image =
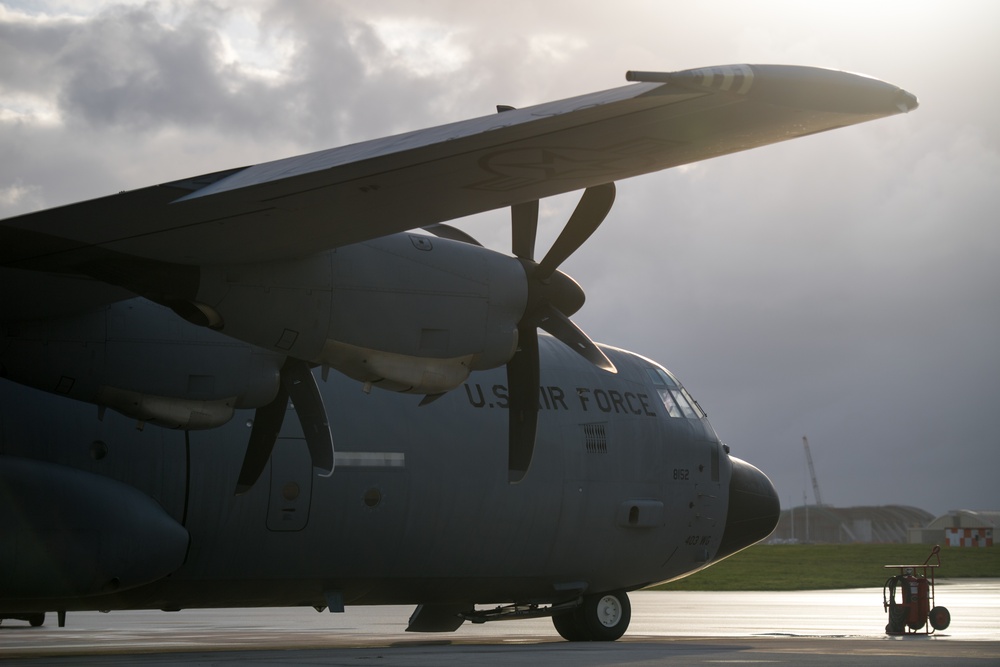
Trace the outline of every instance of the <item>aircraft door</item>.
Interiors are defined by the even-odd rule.
[[[586,456],[581,450],[581,440],[586,445],[588,432],[591,446],[594,451],[606,450],[607,423],[581,425],[575,424],[564,426],[558,442],[563,443],[560,449],[560,467],[563,473],[561,499],[549,563],[550,573],[565,576],[571,573],[579,577],[594,570],[599,562],[597,549],[587,549],[582,541],[588,533],[586,524],[589,495],[589,485]],[[592,434],[600,434],[600,442]]]
[[[270,461],[270,488],[266,524],[270,531],[298,531],[304,529],[308,522],[311,503],[313,478],[314,474],[311,458],[296,415],[288,414],[283,424],[281,436],[276,440]],[[294,410],[290,403],[289,412]]]
[[[615,520],[622,501],[630,497],[655,497],[654,488],[647,485],[623,483],[618,474],[620,459],[614,440],[615,422],[604,421],[573,424],[562,430],[562,493],[558,523],[555,528],[554,546],[550,558],[550,571],[593,584],[592,577],[614,567],[622,560],[620,530]]]

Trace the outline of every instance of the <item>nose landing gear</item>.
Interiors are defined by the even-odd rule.
[[[626,593],[620,591],[596,595],[586,596],[578,608],[552,616],[553,624],[560,635],[568,641],[615,641],[623,635],[629,625],[631,614],[630,603]]]

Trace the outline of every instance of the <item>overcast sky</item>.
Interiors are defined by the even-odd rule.
[[[492,113],[497,103],[524,106],[623,85],[625,70],[672,70],[741,62],[815,65],[869,74],[916,93],[922,106],[914,113],[621,182],[616,206],[599,232],[562,267],[586,289],[589,302],[574,318],[594,339],[642,353],[673,370],[702,404],[725,443],[773,477],[785,507],[812,498],[800,439],[809,435],[824,501],[833,505],[910,504],[938,514],[954,508],[1000,509],[1000,164],[999,2],[732,2],[424,1],[337,2],[249,1],[108,2],[0,0],[0,217],[209,172]],[[490,247],[508,250],[507,213],[497,212],[461,224]],[[540,253],[557,233],[576,201],[570,196],[543,202]]]

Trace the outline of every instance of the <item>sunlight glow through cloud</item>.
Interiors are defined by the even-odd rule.
[[[43,97],[23,95],[7,95],[0,83],[0,124],[22,124],[55,126],[61,124],[63,120],[58,107]]]
[[[410,71],[419,76],[426,76],[455,72],[464,66],[471,56],[467,50],[453,40],[454,30],[441,24],[414,18],[403,19],[382,19],[371,22],[372,28],[393,57],[402,61]]]
[[[566,61],[588,46],[586,40],[571,35],[555,34],[538,34],[529,37],[529,44],[532,54],[539,59],[553,59],[559,61]]]
[[[223,51],[220,58],[225,65],[237,67],[248,76],[274,82],[287,74],[295,49],[293,39],[261,31],[262,16],[252,8],[241,7],[226,13],[223,23],[220,27],[219,36]]]

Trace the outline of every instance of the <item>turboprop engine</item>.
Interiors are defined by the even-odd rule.
[[[518,349],[529,349],[512,371],[531,398],[537,390],[537,328],[543,328],[599,367],[614,372],[613,364],[568,318],[585,303],[582,288],[557,268],[600,226],[615,199],[615,185],[610,183],[587,189],[556,242],[539,263],[533,257],[539,204],[536,200],[512,206],[513,257],[486,249],[462,232],[440,224],[430,230],[436,235],[399,234],[323,252],[306,258],[262,264],[199,267],[195,293],[179,299],[152,296],[191,321],[216,329],[230,336],[307,363],[334,368],[361,382],[396,391],[437,395],[458,387],[473,370],[485,370],[513,362]]]
[[[588,188],[555,242],[540,262],[534,259],[539,204],[537,200],[512,205],[512,257],[481,247],[473,238],[444,224],[427,228],[435,237],[414,234],[396,234],[290,261],[230,266],[144,266],[139,281],[126,265],[106,264],[101,270],[106,281],[122,285],[137,284],[137,290],[166,305],[186,319],[287,357],[281,371],[281,388],[271,403],[258,409],[239,488],[251,485],[268,458],[290,396],[304,425],[314,462],[321,457],[330,463],[319,466],[332,471],[332,443],[325,410],[309,366],[333,368],[366,384],[396,391],[425,394],[428,401],[460,385],[472,372],[507,365],[509,404],[509,480],[519,482],[530,465],[537,427],[539,375],[538,328],[542,328],[602,370],[616,372],[608,357],[569,319],[586,301],[582,288],[557,268],[584,243],[603,221],[615,200],[615,185],[608,183]]]
[[[539,375],[538,328],[543,329],[595,365],[613,374],[615,367],[601,350],[569,319],[586,301],[582,288],[557,268],[584,243],[605,218],[616,196],[613,182],[587,188],[556,241],[540,261],[534,259],[539,204],[537,200],[512,204],[512,256],[489,250],[461,231],[439,223],[425,229],[435,236],[402,233],[282,261],[221,265],[175,264],[125,255],[104,249],[76,267],[79,272],[166,306],[186,320],[252,346],[221,344],[219,359],[194,359],[187,354],[186,337],[163,312],[153,312],[142,339],[158,341],[165,352],[138,365],[130,363],[129,341],[112,334],[112,323],[131,321],[130,311],[153,306],[141,300],[123,301],[75,318],[14,324],[3,331],[0,371],[20,382],[77,398],[164,426],[187,429],[212,428],[228,421],[238,407],[256,409],[237,492],[251,488],[268,461],[291,399],[301,424],[314,466],[329,475],[335,462],[327,412],[312,369],[334,369],[365,384],[395,391],[425,394],[425,402],[461,385],[472,371],[507,365],[510,482],[522,479],[531,461],[537,427]],[[95,348],[91,358],[67,368],[60,351],[82,345]],[[64,335],[32,335],[39,328],[60,330]],[[220,382],[222,368],[244,369]],[[47,363],[24,365],[27,356]],[[56,355],[48,345],[58,340]]]
[[[400,234],[321,253],[308,258],[279,263],[202,268],[198,291],[193,303],[202,322],[230,336],[288,356],[335,369],[359,381],[389,390],[436,395],[459,386],[472,371],[502,366],[514,355],[517,345],[517,327],[528,301],[525,273],[518,260],[471,244],[416,234]]]

